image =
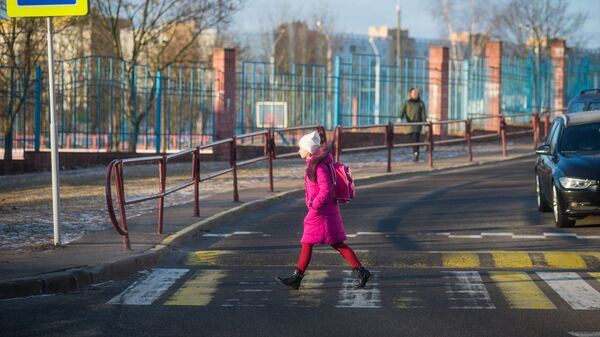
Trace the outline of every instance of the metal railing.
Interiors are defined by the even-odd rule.
[[[137,203],[158,199],[158,212],[157,233],[163,234],[164,198],[170,194],[188,187],[194,186],[194,216],[200,216],[199,203],[199,183],[230,173],[232,174],[233,200],[239,202],[237,168],[265,161],[268,163],[269,192],[274,192],[273,173],[273,160],[298,156],[296,150],[279,152],[276,137],[284,138],[284,134],[298,135],[310,130],[318,130],[323,145],[327,145],[327,136],[324,126],[318,125],[281,129],[271,129],[245,134],[184,150],[173,154],[114,160],[108,166],[106,172],[106,196],[109,218],[117,233],[122,236],[124,249],[131,249],[125,207]],[[473,141],[500,139],[502,157],[507,157],[507,137],[533,133],[534,146],[537,147],[541,134],[541,114],[545,117],[544,135],[546,135],[551,116],[565,109],[557,109],[537,113],[475,117],[463,120],[428,121],[420,123],[398,123],[378,124],[348,127],[337,126],[334,131],[332,144],[334,157],[339,162],[341,154],[381,150],[387,150],[387,172],[392,172],[392,150],[398,148],[417,146],[427,146],[428,164],[432,168],[434,163],[433,154],[436,145],[467,144],[467,161],[473,161]],[[157,193],[129,199],[125,197],[123,170],[124,164],[157,163],[160,188]],[[200,172],[200,150],[219,147],[224,152],[223,146],[228,150],[229,167],[203,176]],[[189,179],[173,187],[167,189],[167,162],[186,156],[191,154],[192,164],[192,171]],[[344,135],[367,129],[375,129],[376,133],[383,133],[384,143],[380,145],[344,147],[342,141]],[[411,142],[399,143],[395,142],[395,127],[420,126],[425,128],[426,141],[417,143]],[[238,161],[238,141],[252,140],[259,136],[263,141],[264,151],[261,156]],[[498,130],[473,136],[473,120],[498,120]],[[436,139],[433,132],[442,133],[452,124],[464,125],[463,137],[443,139]],[[117,218],[113,203],[112,187],[113,175],[119,209],[119,220]],[[530,121],[524,129],[510,131],[508,127],[523,126],[522,119],[530,116]],[[520,123],[510,124],[506,122],[516,118]]]
[[[231,173],[233,186],[233,201],[238,203],[239,199],[237,172],[238,168],[264,161],[268,162],[269,191],[274,192],[273,175],[273,161],[276,157],[274,129],[245,134],[195,147],[186,149],[176,153],[167,155],[157,155],[135,158],[113,160],[108,166],[106,172],[106,185],[105,189],[108,213],[111,223],[117,232],[122,236],[123,247],[126,251],[131,249],[125,206],[158,199],[158,209],[157,232],[163,235],[164,211],[164,200],[166,196],[190,186],[194,186],[194,216],[200,217],[199,202],[199,189],[200,183],[226,174]],[[123,171],[123,167],[128,164],[142,164],[145,163],[156,163],[158,171],[159,183],[159,188],[157,193],[129,199],[125,197],[125,187]],[[200,171],[200,151],[217,147],[228,147],[229,153],[229,167],[203,176]],[[191,175],[189,179],[173,187],[167,189],[167,163],[191,154],[192,164]],[[264,146],[264,152],[262,156],[238,161],[237,141],[257,137],[262,137]],[[276,130],[279,132],[286,132],[317,129],[321,135],[322,143],[326,142],[325,129],[321,126],[311,126]],[[119,213],[119,220],[114,208],[112,186],[114,180]],[[278,155],[277,158],[285,158],[290,157],[292,153]]]

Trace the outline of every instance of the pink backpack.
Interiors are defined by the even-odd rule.
[[[350,168],[342,163],[334,162],[329,165],[332,173],[333,179],[333,195],[334,199],[338,202],[344,203],[348,203],[354,198],[355,194],[355,187]]]

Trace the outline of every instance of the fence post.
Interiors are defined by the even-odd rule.
[[[167,165],[166,156],[163,155],[161,160],[159,162],[159,189],[162,195],[165,191],[166,183],[166,167]],[[163,233],[164,205],[164,195],[159,198],[158,217],[158,227],[157,231],[159,235]]]
[[[468,156],[468,161],[471,162],[473,161],[472,148],[471,128],[472,126],[472,119],[467,119],[465,122],[465,137],[467,142]]]
[[[194,214],[197,218],[200,216],[199,207],[199,193],[200,171],[200,154],[198,146],[193,153],[193,166],[192,171],[193,169],[194,189]]]
[[[162,103],[161,105],[162,98],[161,91],[162,87],[161,80],[161,71],[157,71],[155,80],[157,81],[156,90],[156,108],[155,131],[155,145],[156,153],[160,153],[161,147],[161,109]]]
[[[266,136],[265,145],[265,154],[268,158],[269,181],[269,192],[274,192],[273,173],[273,168],[274,146],[274,131],[271,127],[267,132],[265,136]]]
[[[40,148],[41,120],[41,69],[39,65],[36,65],[35,93],[35,114],[34,119],[35,137],[34,144],[35,152],[39,152]]]
[[[503,116],[501,116],[500,121],[500,129],[502,145],[502,155],[504,158],[507,157],[506,138],[506,124],[505,117]]]
[[[491,117],[492,116],[501,115],[502,65],[503,45],[502,41],[489,41],[485,48],[485,59],[487,75],[484,78],[486,90],[485,91],[485,103]],[[500,118],[495,117],[486,120],[485,125],[485,129],[489,131],[493,130],[496,131],[499,129]]]
[[[234,202],[238,202],[239,200],[238,188],[237,175],[237,159],[236,148],[237,138],[233,137],[232,141],[230,143],[230,165],[232,169],[233,181],[233,198]]]
[[[550,110],[546,110],[545,114],[544,127],[544,137],[547,137],[549,129],[550,121]]]
[[[387,148],[387,173],[391,172],[391,161],[392,153],[394,138],[394,129],[393,125],[391,121],[390,120],[386,126],[386,131],[385,140]]]
[[[537,148],[539,143],[540,129],[540,116],[538,112],[535,112],[533,115],[534,141],[534,148]]]
[[[433,168],[433,150],[434,146],[433,129],[433,124],[430,120],[428,123],[427,121],[428,139],[428,144],[429,142],[428,151],[429,158],[428,160],[430,169],[432,166]]]
[[[119,210],[121,221],[121,225],[122,229],[126,234],[122,236],[123,246],[124,250],[131,250],[131,246],[129,236],[126,219],[125,208],[124,188],[123,183],[123,166],[122,162],[120,162],[114,166],[116,182],[117,196],[119,204]]]
[[[333,142],[334,146],[335,160],[339,162],[341,153],[341,145],[342,131],[342,127],[340,126],[336,126],[334,133],[334,140]]]
[[[429,47],[429,72],[427,81],[429,86],[429,96],[428,117],[434,120],[447,120],[449,111],[448,102],[450,53],[448,47],[434,46]],[[444,125],[439,125],[434,130],[435,134],[439,135],[443,138],[447,136],[447,127]]]
[[[333,126],[334,128],[338,126],[340,122],[339,120],[340,110],[341,108],[340,103],[341,95],[340,91],[341,85],[340,87],[341,79],[340,77],[341,73],[341,57],[336,55],[334,63],[334,79],[333,102]]]

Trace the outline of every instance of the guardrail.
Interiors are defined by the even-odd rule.
[[[188,187],[194,186],[194,216],[200,216],[199,203],[199,183],[230,173],[232,174],[233,198],[235,202],[239,201],[237,168],[264,161],[268,162],[269,191],[273,193],[273,160],[298,156],[297,151],[277,153],[277,134],[281,138],[287,133],[299,135],[308,130],[317,130],[321,137],[321,144],[327,144],[326,132],[322,125],[314,125],[281,129],[273,129],[240,135],[188,149],[173,154],[114,160],[108,165],[106,172],[106,200],[110,220],[117,233],[121,235],[124,249],[131,250],[125,207],[137,203],[158,199],[158,209],[157,232],[163,234],[164,198],[170,194]],[[534,147],[538,145],[540,139],[541,117],[539,113],[528,114],[498,115],[471,118],[464,120],[430,121],[421,123],[404,123],[347,127],[337,126],[334,131],[332,145],[335,158],[339,161],[341,154],[379,150],[387,150],[387,172],[391,172],[392,152],[394,148],[417,146],[427,146],[429,167],[433,167],[433,152],[436,145],[467,143],[467,159],[470,163],[473,159],[473,141],[500,138],[503,158],[507,156],[506,136],[533,133]],[[157,193],[129,199],[125,196],[123,168],[126,164],[156,163],[159,177],[159,187]],[[229,147],[229,167],[225,169],[202,176],[200,170],[200,151],[205,149]],[[366,129],[382,129],[385,138],[383,145],[351,147],[342,147],[342,138],[344,134]],[[189,179],[173,187],[167,189],[167,162],[186,156],[191,156],[192,164],[191,174]],[[420,126],[426,128],[426,141],[415,143],[394,143],[395,127]],[[237,143],[249,138],[253,141],[259,136],[264,144],[264,151],[262,156],[241,161],[237,160],[238,148]],[[447,127],[452,124],[464,124],[464,132],[461,138],[435,140],[433,127]],[[473,135],[472,125],[475,120],[500,119],[498,131],[491,134]],[[531,117],[531,130],[508,131],[507,119],[527,117]],[[544,134],[546,136],[551,116],[565,109],[543,111],[545,117]],[[114,209],[112,189],[113,175],[116,192],[116,198],[119,208],[119,220]]]
[[[183,150],[173,154],[114,160],[108,165],[106,172],[106,185],[105,189],[108,213],[111,223],[117,232],[122,236],[123,247],[126,251],[131,249],[125,206],[152,200],[158,199],[158,211],[157,230],[158,234],[163,234],[164,206],[164,198],[168,195],[194,185],[194,216],[200,216],[199,203],[199,183],[227,174],[232,172],[233,194],[233,201],[238,202],[239,198],[237,172],[237,168],[263,161],[268,161],[269,191],[274,192],[273,175],[273,161],[276,157],[274,129],[269,130],[250,133]],[[125,195],[123,167],[128,164],[140,164],[143,163],[157,163],[159,186],[157,193],[129,199]],[[202,176],[200,170],[200,151],[205,149],[219,147],[229,146],[229,168],[221,170]],[[192,163],[191,178],[167,190],[167,166],[168,162],[187,155],[191,155]],[[262,156],[241,161],[237,161],[237,142],[244,139],[262,137],[264,145],[264,152]],[[326,136],[324,128],[320,126],[312,126],[276,130],[282,132],[298,131],[316,128],[321,135],[322,143],[326,143]],[[117,217],[114,206],[112,189],[113,175],[114,179],[119,212],[119,220]],[[281,154],[278,158],[286,158],[297,153]]]

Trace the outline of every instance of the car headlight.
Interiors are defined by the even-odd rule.
[[[591,186],[596,184],[597,182],[593,180],[584,179],[580,179],[567,177],[560,177],[559,180],[562,187],[569,189],[585,189]]]

